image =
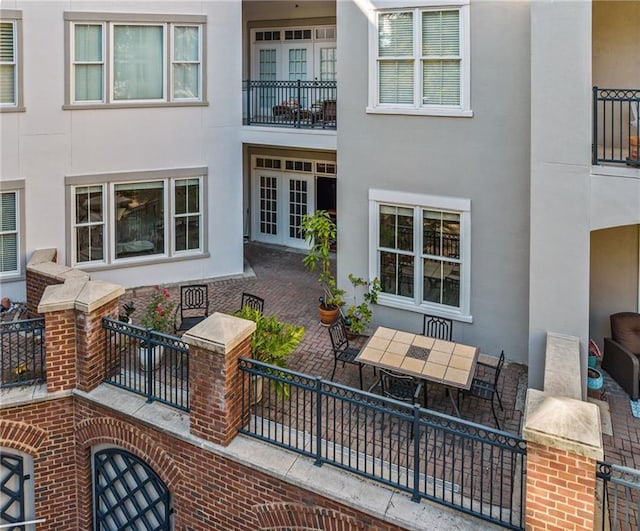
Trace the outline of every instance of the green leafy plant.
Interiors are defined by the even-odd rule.
[[[353,303],[349,305],[345,312],[345,323],[353,334],[362,334],[371,321],[373,314],[371,305],[377,303],[378,295],[381,289],[381,285],[378,278],[368,281],[350,273],[348,277],[353,286]],[[363,290],[360,302],[358,302],[358,292]]]
[[[304,327],[282,322],[274,316],[266,316],[257,309],[246,306],[234,315],[255,322],[256,328],[251,340],[252,355],[254,359],[282,368],[287,368],[287,358],[293,353],[300,343],[305,331]],[[284,382],[274,381],[278,393],[285,396],[289,395],[289,388]]]
[[[323,210],[318,210],[312,215],[307,214],[303,217],[300,229],[305,239],[311,246],[308,253],[303,260],[305,267],[310,271],[315,271],[318,266],[320,273],[318,280],[324,290],[324,295],[320,300],[321,307],[326,310],[338,308],[345,304],[344,297],[345,291],[337,287],[337,283],[332,273],[330,255],[332,242],[336,239],[337,229],[328,212]]]
[[[175,304],[171,299],[171,294],[167,289],[156,286],[153,294],[149,302],[141,319],[141,325],[152,330],[163,333],[170,332]]]

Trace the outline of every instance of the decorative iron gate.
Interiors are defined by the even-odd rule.
[[[156,473],[143,461],[128,451],[116,448],[97,451],[94,455],[94,511],[95,529],[101,531],[131,530],[142,531],[170,531],[172,525],[170,495],[168,488]]]
[[[25,510],[25,481],[31,478],[24,474],[24,464],[22,456],[14,454],[8,454],[2,453],[0,457],[0,523],[4,529],[8,529],[11,531],[21,531],[25,529],[24,525],[20,525],[4,527],[7,524],[19,524],[24,523],[26,519]]]

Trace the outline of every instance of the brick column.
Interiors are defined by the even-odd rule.
[[[98,385],[101,379],[104,365],[104,332],[101,326],[102,316],[116,316],[119,298],[125,292],[123,287],[100,281],[89,281],[76,279],[67,281],[63,284],[47,286],[37,309],[45,318],[47,387],[48,393],[79,388],[87,392]]]
[[[35,251],[32,255],[26,269],[27,313],[32,317],[36,315],[39,304],[47,286],[63,284],[66,280],[89,280],[89,275],[85,272],[78,270],[56,263],[57,255],[56,249],[41,249]]]
[[[190,430],[192,434],[218,444],[226,446],[230,443],[237,433],[241,424],[242,388],[242,375],[238,369],[238,358],[243,357],[251,357],[251,336],[255,330],[255,323],[226,314],[215,313],[185,333],[183,339],[189,346]],[[246,393],[249,386],[244,385]]]
[[[523,436],[527,442],[526,503],[526,515],[525,526],[527,530],[569,529],[586,531],[594,529],[596,509],[596,461],[603,458],[599,409],[595,404],[564,397],[550,396],[538,390],[528,389],[523,431]]]

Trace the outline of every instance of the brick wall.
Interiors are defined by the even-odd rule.
[[[77,524],[77,491],[75,478],[78,471],[75,455],[74,414],[74,399],[70,397],[33,404],[28,406],[3,409],[0,425],[0,446],[24,452],[33,458],[34,471],[32,480],[34,489],[35,513],[37,518],[46,518],[47,522],[37,526],[38,530],[52,530],[90,529],[90,527],[79,528]],[[86,493],[91,494],[90,488]]]
[[[595,493],[596,484],[595,475],[596,461],[578,454],[528,442],[526,486],[527,495],[526,516],[526,529],[531,530],[590,530],[594,529]]]
[[[50,393],[74,388],[77,382],[76,361],[76,343],[77,339],[75,331],[76,311],[72,309],[48,312],[45,321],[46,351],[46,361],[47,389]]]
[[[38,518],[46,518],[47,523],[37,525],[40,531],[67,529],[90,530],[92,520],[91,447],[99,444],[116,445],[132,452],[150,465],[170,489],[175,511],[175,531],[245,530],[250,531],[313,526],[320,529],[385,531],[400,529],[341,504],[259,472],[160,430],[139,423],[80,397],[69,397],[3,410],[2,428],[14,426],[2,431],[1,445],[22,450],[33,449]]]
[[[29,317],[40,316],[37,310],[40,301],[47,286],[61,284],[65,281],[31,270],[27,267],[26,276],[26,285],[27,307]]]
[[[84,391],[90,391],[100,384],[104,376],[105,366],[105,332],[102,327],[102,317],[110,317],[116,320],[119,309],[119,299],[114,299],[90,314],[82,312],[76,312],[76,335],[78,380],[77,387]]]

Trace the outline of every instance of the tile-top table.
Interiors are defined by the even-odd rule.
[[[400,373],[462,389],[470,389],[479,353],[480,348],[384,327],[378,327],[357,356],[355,361],[387,369]]]

